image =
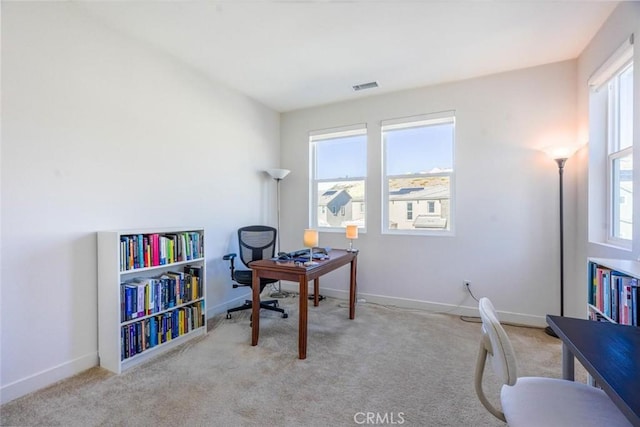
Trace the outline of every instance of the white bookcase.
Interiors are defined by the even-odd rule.
[[[99,360],[102,367],[118,374],[125,370],[186,341],[206,333],[206,276],[204,246],[204,228],[174,228],[102,231],[97,233],[98,261]]]

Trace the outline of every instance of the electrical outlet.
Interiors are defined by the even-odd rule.
[[[469,290],[471,285],[470,281],[466,280],[463,280],[463,287],[465,290]]]

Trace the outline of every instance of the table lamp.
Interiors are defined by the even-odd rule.
[[[346,238],[349,239],[349,247],[348,251],[351,252],[358,251],[353,249],[353,240],[358,238],[358,226],[356,225],[347,225],[346,228]]]
[[[313,247],[317,246],[319,241],[318,231],[313,229],[305,229],[303,237],[303,243],[305,247],[309,247],[310,251],[309,261],[304,263],[306,266],[317,265],[317,262],[313,261]]]

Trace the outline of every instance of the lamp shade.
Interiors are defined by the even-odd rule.
[[[356,225],[347,225],[346,228],[346,238],[349,239],[357,239],[358,237],[358,226]]]
[[[273,179],[280,180],[286,177],[290,172],[290,170],[284,169],[279,169],[273,168],[275,169],[270,169],[266,170],[266,171]]]
[[[546,147],[541,151],[544,151],[547,156],[554,160],[559,159],[568,159],[573,156],[574,153],[580,149],[583,145],[574,144],[576,145],[559,145]]]
[[[303,237],[303,243],[305,247],[311,247],[318,246],[319,239],[318,232],[317,230],[311,229],[305,229]]]

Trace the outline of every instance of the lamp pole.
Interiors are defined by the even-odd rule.
[[[277,252],[280,252],[280,247],[281,249],[280,242],[280,184],[281,178],[273,178],[276,180],[277,192],[277,231],[278,229],[277,236]]]
[[[558,165],[559,177],[559,204],[560,248],[560,316],[564,316],[564,247],[563,243],[564,239],[563,222],[564,224],[563,215],[563,172],[565,163],[568,158],[558,158],[556,161]]]
[[[563,209],[563,174],[564,168],[567,158],[563,157],[554,159],[558,165],[559,179],[559,226],[560,240],[559,238],[560,246],[560,316],[564,316],[564,252]],[[544,330],[549,335],[557,338],[557,336],[553,330],[548,326]]]
[[[290,172],[290,170],[284,169],[268,169],[266,172],[276,181],[277,191],[277,248],[276,252],[280,252],[281,248],[280,243],[280,181],[286,177]],[[278,291],[270,296],[278,298],[288,296],[288,294],[282,292],[281,287],[281,283],[282,282],[278,281]]]

